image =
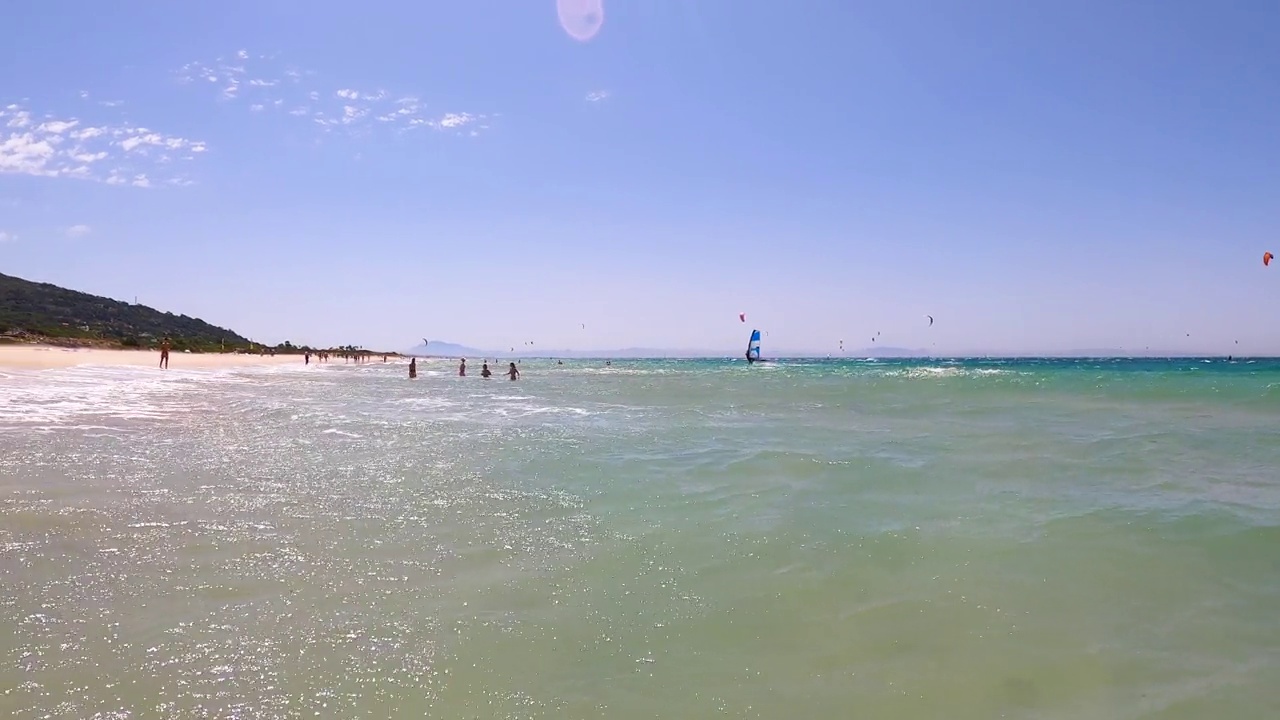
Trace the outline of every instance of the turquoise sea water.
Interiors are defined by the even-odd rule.
[[[17,718],[392,717],[473,718],[1267,718],[1280,712],[1280,360],[787,361],[754,367],[720,361],[566,362],[524,360],[522,381],[454,377],[452,362],[424,363],[415,382],[399,364],[200,372],[91,368],[0,374],[0,714]]]

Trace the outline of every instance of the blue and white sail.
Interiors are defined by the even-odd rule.
[[[761,334],[759,330],[753,330],[750,337],[747,352],[747,358],[751,361],[755,361],[760,359],[761,347]]]

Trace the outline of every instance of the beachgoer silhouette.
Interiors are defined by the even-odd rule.
[[[491,377],[492,373],[489,368],[486,361],[482,365],[482,369],[481,376],[486,379]]]
[[[462,358],[459,367],[458,373],[459,377],[466,377],[466,362],[465,358]]]
[[[520,372],[517,367],[515,362],[509,364],[508,374],[511,381],[515,381],[519,376]]]
[[[416,358],[412,358],[409,367],[409,378],[414,380],[417,376]]]
[[[171,347],[171,341],[167,336],[162,339],[160,347],[161,354],[160,361],[160,369],[168,369],[169,359],[169,355]]]

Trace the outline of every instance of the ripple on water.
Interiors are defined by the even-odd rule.
[[[0,390],[0,624],[2,706],[18,717],[628,717],[842,717],[853,703],[868,717],[1132,717],[1135,712],[1180,717],[1260,718],[1272,704],[1280,631],[1270,620],[1280,596],[1274,570],[1280,504],[1269,469],[1280,466],[1276,412],[1258,378],[1228,376],[1211,364],[1174,382],[1096,364],[1060,372],[1051,363],[798,363],[759,373],[726,363],[663,363],[548,369],[526,360],[521,384],[489,384],[424,373],[412,384],[394,366],[150,376],[82,370],[5,378]]]

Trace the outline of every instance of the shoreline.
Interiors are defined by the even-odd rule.
[[[114,367],[159,367],[160,354],[158,350],[90,347],[72,347],[38,344],[0,345],[0,369],[21,370],[36,370],[57,369],[88,365]],[[275,365],[304,364],[303,355],[269,355],[222,353],[190,353],[175,351],[170,353],[170,368],[184,370]]]

